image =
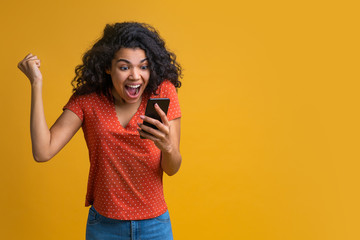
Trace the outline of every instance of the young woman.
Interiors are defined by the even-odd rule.
[[[42,97],[42,76],[40,70],[40,60],[32,54],[27,55],[17,66],[30,80],[32,92],[31,105],[31,138],[34,159],[39,162],[47,161],[59,152],[81,127],[89,150],[90,168],[85,206],[90,206],[86,234],[87,239],[173,239],[170,220],[163,194],[162,174],[174,175],[179,169],[182,159],[179,151],[180,135],[180,120],[181,114],[176,90],[180,85],[181,67],[176,61],[176,55],[166,49],[165,44],[155,29],[147,24],[132,22],[125,22],[106,26],[102,38],[96,42],[92,48],[84,54],[82,64],[76,67],[76,75],[72,83],[74,92],[61,115],[49,130],[45,120]],[[155,108],[163,122],[144,116],[147,100],[154,97],[171,98],[167,115],[155,104]],[[157,126],[157,130],[144,125],[143,121]]]

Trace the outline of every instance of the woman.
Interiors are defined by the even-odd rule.
[[[89,150],[90,168],[85,206],[90,206],[86,234],[87,239],[173,239],[170,220],[163,194],[162,175],[163,171],[169,175],[173,175],[179,170],[182,158],[179,151],[180,135],[180,108],[175,88],[180,87],[181,66],[176,62],[176,56],[165,48],[165,44],[154,28],[146,24],[131,22],[125,22],[106,26],[103,35],[83,57],[83,63],[75,68],[76,75],[72,83],[74,92],[61,115],[49,130],[46,124],[42,99],[42,76],[40,70],[40,60],[32,54],[28,55],[17,65],[29,79],[32,87],[31,110],[31,138],[34,159],[39,162],[47,161],[60,151],[81,127]],[[163,122],[144,116],[147,100],[152,97],[171,98],[167,115],[155,104],[155,108]],[[144,121],[157,126],[156,130],[144,125]]]

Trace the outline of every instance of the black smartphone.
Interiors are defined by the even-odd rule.
[[[146,109],[145,111],[145,115],[154,119],[156,119],[162,122],[161,118],[156,111],[155,107],[155,103],[157,103],[164,113],[167,114],[168,109],[170,101],[170,99],[168,98],[150,98],[147,103]],[[156,126],[145,121],[144,120],[143,124],[152,128],[157,129],[157,127]],[[139,136],[142,138],[144,137]]]

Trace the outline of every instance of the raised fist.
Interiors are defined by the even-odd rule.
[[[18,63],[18,68],[27,76],[30,81],[31,84],[38,83],[42,83],[42,75],[40,69],[40,60],[35,56],[30,53],[22,60]]]

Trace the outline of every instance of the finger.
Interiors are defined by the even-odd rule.
[[[22,70],[22,66],[23,62],[21,61],[20,61],[17,66],[20,70]]]
[[[18,64],[18,68],[20,68],[20,66],[24,65],[24,61],[25,62],[32,56],[31,52],[30,54],[26,55],[24,59],[21,60]]]
[[[28,60],[34,57],[37,57],[30,53],[24,57],[25,58],[18,63],[20,64],[27,61]]]
[[[27,59],[33,56],[33,55],[34,54],[30,53],[26,55],[24,59]]]
[[[21,61],[18,64],[19,69],[21,65],[22,68],[25,68],[30,67],[33,63],[34,61],[36,65],[40,65],[40,60],[36,58],[31,57],[31,58],[25,60],[25,59]],[[37,62],[38,60],[38,64]]]
[[[40,68],[40,60],[36,60],[35,63],[38,68]]]
[[[155,104],[155,109],[161,118],[163,124],[167,126],[169,126],[169,122],[165,113],[159,106],[156,102]]]
[[[40,60],[36,59],[29,59],[31,60],[27,60],[23,65],[26,67],[30,68],[35,65],[35,66],[39,67],[37,66],[40,66]]]
[[[28,71],[34,68],[35,66],[36,68],[36,64],[35,60],[31,60],[24,62],[22,65],[23,69],[26,71]]]
[[[153,129],[153,128],[140,123],[138,123],[138,125],[141,129],[142,130],[150,134],[159,139],[163,139],[165,138],[165,134],[168,134],[163,132],[162,132],[156,129]]]
[[[26,62],[34,60],[39,60],[37,56],[32,56],[26,59],[25,60]]]
[[[154,142],[158,140],[153,136],[150,134],[145,132],[140,129],[137,129],[140,135],[141,136],[146,139],[148,139],[154,141]]]
[[[147,116],[142,115],[142,116],[139,117],[142,119],[143,119],[143,121],[147,122],[157,127],[159,131],[161,131],[167,134],[168,132],[166,126],[158,120],[151,118]]]
[[[27,63],[30,62],[26,59],[24,59],[18,63],[18,68],[22,69],[26,69],[27,68],[29,64]]]

